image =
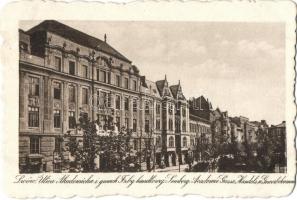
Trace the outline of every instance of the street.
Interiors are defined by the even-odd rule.
[[[173,166],[167,167],[163,169],[157,168],[159,169],[155,169],[155,172],[179,172],[179,166],[177,165],[178,166]],[[185,172],[188,167],[188,165],[186,164],[182,165],[180,165],[180,170],[181,172]]]

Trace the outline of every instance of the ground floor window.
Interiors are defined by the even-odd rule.
[[[54,163],[53,168],[54,172],[61,172],[62,167],[61,163]]]
[[[39,154],[40,152],[40,138],[38,137],[31,137],[30,140],[30,153],[33,154]]]

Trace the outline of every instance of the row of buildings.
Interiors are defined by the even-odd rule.
[[[46,20],[27,31],[19,30],[19,162],[20,172],[49,172],[56,171],[61,168],[61,163],[56,161],[54,153],[62,148],[59,137],[67,133],[79,136],[80,133],[76,127],[77,121],[81,114],[87,115],[92,121],[96,121],[100,130],[105,131],[119,129],[123,127],[132,131],[134,149],[138,152],[154,143],[154,163],[159,164],[164,161],[166,166],[170,166],[185,162],[190,155],[198,160],[206,159],[212,153],[209,144],[222,143],[222,135],[225,135],[227,140],[247,141],[243,136],[247,129],[255,130],[261,125],[268,126],[263,122],[249,122],[247,118],[230,118],[226,112],[222,112],[218,109],[213,110],[211,103],[202,96],[197,98],[185,99],[180,81],[170,85],[165,74],[164,80],[151,81],[142,76],[138,68],[127,58],[108,44],[105,36],[103,41],[56,21]],[[255,142],[255,131],[248,130],[248,142]]]

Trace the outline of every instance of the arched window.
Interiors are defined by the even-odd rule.
[[[174,147],[174,138],[175,137],[171,136],[169,138],[169,146],[170,148]]]
[[[187,147],[187,138],[185,137],[183,137],[183,147]]]

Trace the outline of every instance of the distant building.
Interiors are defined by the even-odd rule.
[[[273,154],[272,161],[274,165],[275,172],[286,172],[287,158],[287,153],[286,134],[286,122],[284,121],[280,124],[276,125],[272,125],[269,129],[269,135],[273,144]]]
[[[190,127],[191,139],[190,139],[192,146],[191,144],[193,153],[194,151],[194,156],[195,160],[207,160],[210,158],[211,154],[210,150],[212,145],[211,120],[213,118],[212,115],[212,106],[210,102],[202,96],[201,96],[197,98],[191,98],[189,101],[190,123]]]

